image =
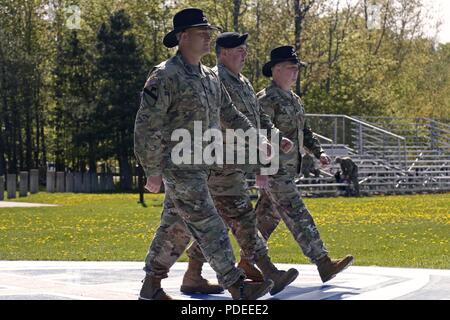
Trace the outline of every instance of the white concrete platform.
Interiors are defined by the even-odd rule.
[[[50,204],[32,203],[21,202],[7,201],[6,201],[0,201],[0,208],[4,208],[21,207],[54,207],[59,205]]]
[[[64,300],[68,299],[83,300],[136,300],[141,286],[141,281],[145,275],[142,269],[144,262],[84,262],[62,261],[0,261],[0,300]],[[323,285],[314,265],[276,264],[281,270],[293,267],[298,269],[300,274],[297,280],[276,296],[265,295],[262,299],[292,300],[392,300],[396,299],[409,300],[450,300],[450,270],[393,268],[383,267],[366,267],[352,266],[327,283]],[[178,290],[188,263],[176,263],[172,269],[168,279],[164,279],[162,283],[167,292],[177,299],[191,300],[232,299],[228,293],[213,295],[184,295]],[[204,266],[204,277],[214,281],[216,276],[208,264]]]

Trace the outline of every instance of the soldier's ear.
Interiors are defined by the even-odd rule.
[[[176,36],[178,40],[179,45],[182,41],[183,41],[187,40],[188,34],[186,31],[182,31],[178,33],[177,32]]]
[[[272,75],[278,72],[280,64],[275,64],[275,65],[271,67]]]

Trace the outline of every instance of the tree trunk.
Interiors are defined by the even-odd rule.
[[[294,0],[294,20],[295,30],[294,35],[295,39],[295,47],[296,51],[300,56],[301,50],[301,44],[302,22],[303,18],[302,15],[301,4],[301,0]],[[300,97],[302,93],[301,90],[301,74],[300,71],[296,82],[296,92]]]
[[[25,105],[26,110],[25,117],[25,138],[26,144],[25,142],[26,148],[25,153],[26,157],[25,162],[25,170],[29,170],[33,168],[32,157],[33,152],[32,143],[32,123],[31,116],[32,118],[31,112],[32,106],[30,97],[27,97],[25,101],[26,101],[26,107]],[[27,93],[30,94],[32,93]]]
[[[304,20],[308,12],[311,8],[315,2],[315,0],[304,1],[300,0],[294,0],[294,20],[295,30],[294,34],[295,40],[295,47],[296,51],[302,60],[302,44],[301,40]],[[299,75],[296,82],[296,93],[300,96],[304,95],[303,94],[301,86],[301,74],[299,71]]]
[[[259,43],[260,30],[261,14],[261,5],[259,0],[257,0],[256,5],[256,43],[260,44]],[[255,61],[255,70],[256,68],[255,75],[255,79],[254,83],[256,83],[257,84],[261,74],[260,65],[260,60],[261,54],[259,45],[256,46],[257,53]]]
[[[336,4],[335,18],[334,20],[330,20],[329,30],[328,49],[328,71],[326,81],[326,91],[327,95],[329,95],[331,90],[331,81],[332,83],[331,75],[331,71],[333,67],[333,64],[336,58],[338,50],[339,44],[339,40],[337,34],[336,37],[336,48],[333,56],[333,43],[335,36],[337,32],[337,28],[339,21],[339,6],[338,8],[339,3]]]
[[[40,144],[40,125],[41,127],[40,118],[40,91],[39,89],[41,84],[40,81],[40,76],[38,72],[37,79],[38,77],[36,88],[36,94],[35,113],[36,133],[35,140],[36,138],[34,149],[34,168],[39,168],[40,164],[39,158]]]
[[[0,176],[3,176],[6,172],[6,163],[4,155],[4,148],[3,143],[4,142],[0,141]],[[1,137],[0,140],[2,140]]]
[[[0,65],[1,67],[0,90],[2,105],[0,114],[4,114],[6,118],[7,108],[7,101],[6,82],[6,78],[5,65],[6,63],[0,43]],[[4,121],[3,117],[0,117],[0,176],[3,176],[6,172],[6,162],[5,155],[7,151],[6,150],[5,137],[6,139],[6,124],[4,127]],[[2,129],[5,127],[5,130]]]
[[[17,120],[18,116],[12,122],[10,146],[11,147],[12,159],[10,157],[9,162],[8,173],[15,174],[17,174],[18,170],[17,169],[18,160],[17,149],[17,142],[16,144],[17,138],[17,130],[21,130],[19,129],[18,128]],[[15,107],[13,103],[13,108]]]
[[[24,97],[25,119],[25,169],[28,170],[32,169],[32,116],[31,111],[32,113],[32,82],[33,78],[34,68],[33,59],[25,63],[25,70]],[[33,24],[32,17],[34,10],[33,6],[33,2],[28,2],[26,8],[26,25],[25,32],[26,52],[28,57],[33,57],[32,46],[32,36]]]
[[[63,41],[62,30],[62,5],[58,3],[61,7],[57,6],[55,20],[56,26],[56,66],[54,70],[55,78],[54,90],[55,106],[55,113],[54,124],[56,137],[55,146],[55,165],[56,171],[65,171],[64,138],[64,110],[63,85],[65,80],[63,74],[64,62],[63,58],[64,52],[62,45]]]
[[[5,156],[4,158],[5,152],[5,145],[3,139],[3,125],[1,117],[0,119],[0,176],[3,176],[5,173],[6,165]]]
[[[124,191],[131,190],[132,188],[132,170],[128,155],[127,146],[124,142],[125,140],[126,132],[122,132],[117,133],[118,138],[117,140],[119,144],[117,149],[118,151],[117,158],[119,162],[120,178],[120,189]]]
[[[6,166],[5,169],[8,173],[9,172],[9,168],[11,165],[12,154],[13,146],[11,136],[12,138],[12,125],[10,121],[8,106],[8,102],[6,92],[4,92],[3,103],[3,107],[4,119],[3,123],[5,127],[4,133],[4,137],[3,141],[4,145],[4,152],[6,155],[7,163],[5,163]]]
[[[233,28],[235,32],[239,32],[239,18],[240,14],[241,0],[234,0],[233,3],[234,3],[233,14]]]
[[[42,161],[41,166],[46,166],[47,164],[46,142],[45,138],[44,129],[46,123],[45,112],[44,114],[44,109],[45,108],[41,107],[41,119],[40,136],[41,137],[40,140],[42,144]]]
[[[88,156],[89,160],[89,172],[91,173],[95,173],[97,172],[96,163],[96,159],[95,142],[94,143],[93,139],[90,139],[88,146],[89,154]]]
[[[22,123],[20,117],[17,117],[17,127],[16,125],[17,138],[15,141],[15,145],[18,146],[18,154],[19,166],[19,170],[23,170],[24,168],[24,150],[22,142],[23,141],[22,136]]]
[[[119,159],[120,180],[120,189],[124,191],[128,191],[132,189],[132,174],[131,165],[127,156],[123,154],[119,156],[118,161]]]

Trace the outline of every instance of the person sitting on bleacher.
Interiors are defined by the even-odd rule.
[[[341,171],[339,169],[334,175],[336,183],[348,183],[348,181],[343,179],[341,175]],[[349,196],[350,195],[349,192],[350,191],[348,186],[338,186],[338,190],[342,192],[345,192],[345,196]]]
[[[304,156],[302,157],[301,162],[301,172],[305,178],[309,178],[312,173],[316,179],[320,176],[320,171],[313,157],[310,153],[306,152]],[[307,183],[307,181],[304,182]]]
[[[339,164],[341,168],[342,172],[342,180],[346,180],[346,179],[352,182],[353,184],[354,190],[354,194],[355,196],[359,196],[360,192],[359,191],[358,170],[358,166],[354,163],[352,159],[348,157],[336,157],[335,162]]]

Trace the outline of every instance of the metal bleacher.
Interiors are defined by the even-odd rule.
[[[361,195],[377,194],[405,194],[443,192],[450,191],[450,125],[430,119],[423,118],[415,119],[375,117],[351,117],[344,115],[322,114],[307,114],[307,121],[321,142],[324,149],[327,153],[334,160],[336,156],[349,156],[358,166]],[[347,185],[335,182],[334,173],[341,168],[333,162],[330,167],[321,169],[320,177],[316,178],[299,177],[297,184],[303,195],[312,197],[323,196],[334,196],[344,194],[343,188]]]

